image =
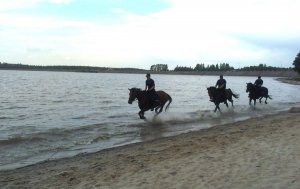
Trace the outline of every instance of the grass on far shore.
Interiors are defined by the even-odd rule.
[[[298,76],[293,78],[293,80],[298,81],[300,81],[300,75]]]

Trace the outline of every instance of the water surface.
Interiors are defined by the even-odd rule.
[[[146,112],[147,121],[139,120],[137,102],[128,105],[128,88],[135,87],[145,89],[145,74],[123,74],[89,73],[55,72],[21,71],[0,71],[0,162],[0,169],[9,169],[23,166],[50,159],[65,157],[85,152],[92,152],[111,147],[169,136],[222,124],[238,121],[252,117],[275,113],[296,105],[300,102],[300,86],[291,85],[279,82],[273,78],[264,78],[264,85],[269,88],[269,93],[274,100],[268,100],[269,104],[258,104],[255,110],[248,105],[248,96],[246,92],[246,83],[255,81],[256,77],[224,77],[227,81],[227,88],[240,95],[240,99],[234,99],[235,108],[226,108],[224,104],[219,107],[223,110],[223,114],[213,112],[214,106],[209,100],[206,88],[215,84],[218,76],[173,75],[151,75],[156,83],[156,89],[165,91],[170,94],[173,100],[168,111],[163,113],[157,117],[150,111]]]

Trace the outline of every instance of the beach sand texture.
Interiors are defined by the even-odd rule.
[[[46,162],[14,170],[0,172],[0,188],[150,188],[181,188],[215,188],[236,188],[242,189],[249,188],[262,189],[273,188],[284,189],[291,188],[300,189],[300,108],[293,108],[289,111],[280,113],[276,115],[270,115],[225,125],[218,126],[203,130],[157,140],[129,145],[101,151],[96,153],[79,155],[74,157]]]

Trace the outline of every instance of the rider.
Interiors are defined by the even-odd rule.
[[[262,80],[260,75],[259,74],[258,79],[257,78],[254,84],[256,86],[261,87],[263,84],[263,80]]]
[[[146,90],[150,100],[150,102],[151,111],[153,111],[154,105],[155,107],[155,102],[158,98],[155,90],[155,83],[153,79],[151,79],[150,73],[147,73],[146,76],[147,79],[145,85],[145,92]]]
[[[226,90],[225,92],[226,86],[226,81],[227,80],[223,79],[223,75],[220,75],[220,78],[217,82],[215,86],[216,86],[218,91],[219,91],[220,97],[222,97],[224,99],[226,95]]]
[[[262,80],[260,75],[259,74],[258,79],[256,79],[255,83],[254,83],[256,91],[256,95],[257,93],[259,97],[261,95],[259,94],[262,86],[263,84],[263,80]]]

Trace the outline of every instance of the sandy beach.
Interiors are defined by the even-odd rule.
[[[49,161],[14,170],[0,172],[0,188],[150,188],[223,188],[273,188],[289,188],[300,189],[300,108],[293,108],[289,111],[225,125],[218,126],[203,130],[184,134],[177,136],[105,150],[91,154],[83,154],[70,158]]]

